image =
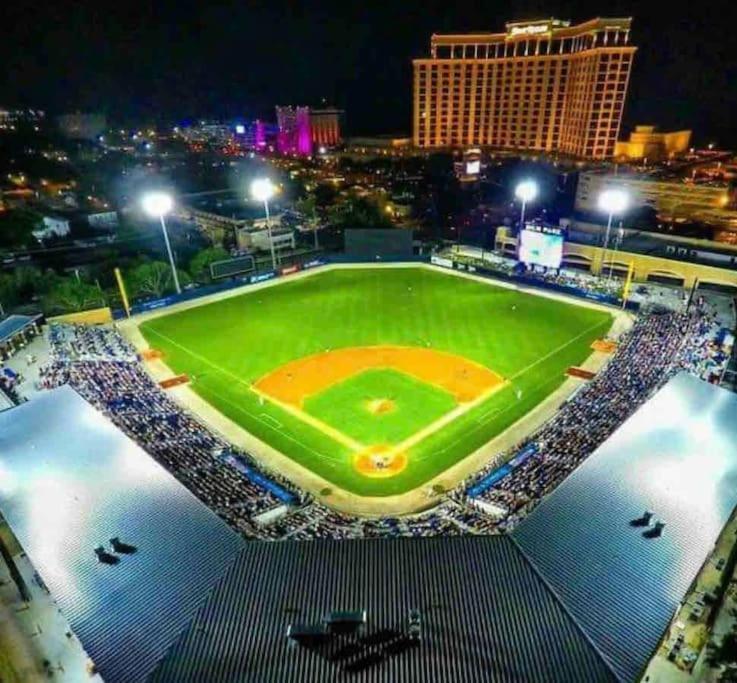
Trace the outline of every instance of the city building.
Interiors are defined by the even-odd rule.
[[[412,139],[408,137],[389,135],[380,135],[376,136],[369,136],[353,137],[346,139],[345,151],[347,155],[360,157],[365,156],[375,157],[384,156],[406,156],[413,153],[412,144]]]
[[[104,133],[107,127],[107,121],[105,115],[97,113],[83,113],[78,112],[58,117],[57,124],[60,131],[64,136],[71,139],[92,140],[96,140],[100,135]]]
[[[282,154],[296,154],[302,156],[310,156],[312,152],[312,139],[310,125],[310,112],[308,107],[277,106],[276,111],[278,131],[277,136],[277,149]]]
[[[471,148],[464,151],[462,159],[454,163],[454,173],[461,183],[472,183],[477,181],[480,177],[482,169],[482,153],[480,149],[476,148]]]
[[[277,137],[277,150],[283,154],[310,156],[317,147],[332,147],[341,143],[342,137],[340,124],[343,111],[335,108],[327,108],[315,109],[305,106],[277,106],[276,111],[278,132]]]
[[[247,250],[269,251],[273,242],[275,251],[279,251],[285,249],[294,249],[296,246],[295,236],[292,230],[277,227],[272,225],[271,234],[270,238],[268,229],[242,229],[238,231],[237,238],[238,249]]]
[[[341,131],[341,118],[344,111],[334,108],[327,108],[323,109],[309,109],[309,118],[311,137],[313,146],[318,147],[323,146],[328,147],[332,147],[340,144],[342,140]]]
[[[87,215],[87,222],[89,226],[96,229],[105,230],[117,228],[119,224],[119,219],[117,211],[106,211],[104,212],[92,213]]]
[[[591,171],[580,173],[574,207],[577,212],[595,213],[600,211],[598,207],[598,197],[605,188],[618,187],[629,193],[631,209],[636,209],[648,206],[654,208],[664,220],[694,220],[737,230],[737,211],[730,208],[730,194],[728,185],[714,183],[704,184],[696,183],[689,180],[662,180],[635,174],[615,174]]]
[[[665,160],[687,152],[689,148],[692,132],[691,130],[684,130],[669,132],[658,132],[655,126],[643,125],[637,125],[627,141],[618,141],[615,146],[614,156],[618,159],[651,161],[655,162]]]
[[[598,18],[576,25],[555,19],[507,23],[505,33],[432,35],[429,58],[414,59],[413,110],[413,144],[421,148],[476,146],[554,152],[592,159],[605,159],[614,156],[635,48],[630,42],[630,18]]]

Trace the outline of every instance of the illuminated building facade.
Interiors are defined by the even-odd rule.
[[[638,125],[630,135],[629,140],[616,142],[615,155],[616,159],[660,161],[685,153],[689,150],[692,131],[684,130],[669,132],[658,132],[654,126]]]
[[[310,112],[308,107],[277,106],[276,110],[278,131],[277,136],[277,148],[280,154],[307,156],[312,155],[312,143],[310,125]]]
[[[631,210],[650,207],[656,210],[659,219],[678,223],[688,221],[714,227],[714,241],[737,243],[737,205],[728,184],[701,183],[676,179],[659,179],[646,175],[620,173],[614,174],[603,172],[589,171],[580,173],[577,188],[574,207],[576,211],[590,214],[601,213],[598,207],[598,198],[603,190],[615,187],[629,193]]]
[[[310,120],[311,138],[313,145],[318,146],[332,147],[340,144],[342,140],[340,122],[343,111],[338,109],[329,109],[310,109]]]
[[[605,159],[614,155],[635,49],[630,43],[631,18],[609,19],[599,18],[573,26],[568,22],[554,19],[506,24],[506,32],[431,36],[431,57],[413,60],[413,142],[416,147],[425,148],[478,146],[556,152],[592,159]]]

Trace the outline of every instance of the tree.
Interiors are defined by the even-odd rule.
[[[6,312],[19,301],[18,290],[14,277],[10,275],[0,273],[0,305],[3,309]]]
[[[175,291],[175,287],[169,263],[158,261],[141,263],[126,274],[126,281],[133,297],[158,298]],[[181,287],[192,281],[188,274],[184,271],[177,269],[177,273]]]
[[[213,263],[219,261],[227,260],[229,256],[228,252],[221,247],[211,247],[200,251],[190,260],[189,272],[194,279],[200,282],[211,282],[210,270],[209,266]]]
[[[393,224],[386,213],[382,210],[378,204],[364,197],[356,197],[348,199],[341,204],[329,209],[329,221],[332,226],[340,229],[353,228],[393,228]]]
[[[309,220],[313,220],[317,217],[317,213],[316,209],[317,205],[316,200],[314,196],[308,196],[297,201],[295,205],[296,210],[303,215]]]
[[[104,306],[105,300],[102,291],[95,285],[79,280],[75,277],[65,277],[57,280],[42,298],[42,305],[45,312],[50,314],[81,311]]]
[[[737,683],[737,667],[733,664],[723,670],[719,678],[720,683]]]
[[[319,247],[318,240],[318,231],[319,223],[318,219],[316,201],[314,196],[308,196],[298,201],[295,206],[296,210],[305,217],[307,225],[312,228],[314,239],[314,246],[316,250]]]
[[[41,225],[42,221],[41,215],[34,211],[26,209],[15,209],[0,214],[0,249],[15,249],[33,245],[35,240],[32,232]]]
[[[313,191],[313,195],[317,207],[325,208],[333,204],[337,196],[337,190],[333,185],[322,183],[317,185]]]
[[[708,647],[708,660],[711,666],[716,667],[722,665],[730,665],[734,668],[737,663],[737,632],[733,631],[723,636],[719,643],[713,642]]]
[[[52,282],[53,274],[46,279],[40,269],[30,266],[22,266],[15,269],[13,273],[15,284],[20,301],[29,301],[36,295],[44,291]]]

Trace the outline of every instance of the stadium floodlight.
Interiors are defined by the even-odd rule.
[[[613,218],[615,214],[620,215],[626,211],[629,204],[629,196],[627,192],[619,188],[610,188],[602,191],[598,197],[598,206],[600,210],[608,214],[608,218],[604,241],[602,259],[602,266],[604,265],[609,243],[611,229]],[[611,279],[613,267],[613,263],[611,261],[608,274],[607,283]]]
[[[140,202],[145,213],[153,218],[158,218],[160,222],[168,255],[175,287],[177,294],[181,294],[181,289],[170,243],[164,216],[172,211],[174,204],[172,196],[166,192],[156,191],[145,194]]]
[[[250,188],[251,196],[258,201],[267,202],[272,198],[276,191],[276,188],[269,178],[259,178],[252,181]]]
[[[164,192],[149,192],[143,196],[141,204],[145,212],[152,217],[160,217],[169,213],[173,207],[173,201],[172,196]]]
[[[536,198],[538,194],[538,185],[534,180],[526,179],[517,184],[515,188],[515,195],[521,202],[521,208],[520,225],[521,229],[524,228],[524,220],[526,204]]]
[[[628,207],[629,201],[629,196],[624,190],[617,188],[610,188],[601,192],[598,198],[598,207],[604,212],[610,215],[624,213]]]
[[[270,222],[269,205],[269,200],[273,197],[276,192],[276,188],[269,178],[259,178],[252,181],[250,188],[250,192],[253,199],[263,202],[265,211],[266,225],[272,260],[272,267],[275,272],[276,269],[276,260],[275,251]]]

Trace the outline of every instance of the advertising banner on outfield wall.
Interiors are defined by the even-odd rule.
[[[300,266],[295,264],[290,266],[284,267],[280,269],[280,275],[283,276],[295,273],[300,270]]]
[[[249,283],[253,284],[265,281],[272,279],[276,277],[278,273],[275,271],[267,271],[267,272],[256,274],[249,277]]]

